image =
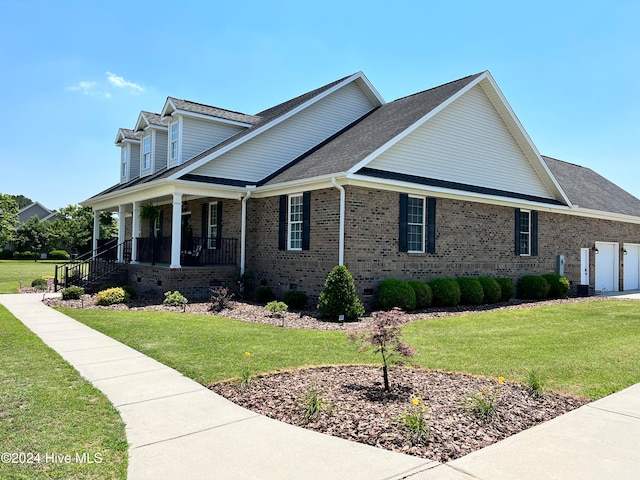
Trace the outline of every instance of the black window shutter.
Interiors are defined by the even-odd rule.
[[[216,244],[216,248],[219,249],[221,248],[222,236],[222,202],[218,200],[217,205],[217,221]]]
[[[520,251],[520,228],[521,216],[521,212],[519,208],[515,208],[515,254],[516,256],[520,256],[521,252]]]
[[[436,243],[436,198],[429,197],[427,201],[428,205],[427,214],[427,253],[436,253],[435,241]]]
[[[531,211],[530,217],[531,225],[531,256],[538,256],[538,211]]]
[[[208,226],[209,204],[204,202],[201,207],[201,235],[203,239],[203,245],[208,245],[208,241],[204,240],[208,237]]]
[[[309,250],[310,246],[310,214],[311,210],[310,206],[311,200],[311,192],[303,192],[303,220],[302,243],[302,250]]]
[[[408,252],[408,241],[407,237],[408,225],[408,194],[400,193],[399,214],[399,252]]]
[[[279,250],[286,250],[286,234],[287,212],[287,208],[288,200],[287,195],[280,195],[279,216],[279,221],[278,242],[278,246]]]

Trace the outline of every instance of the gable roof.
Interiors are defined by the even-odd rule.
[[[322,144],[294,161],[263,181],[262,184],[273,184],[335,173],[346,172],[436,108],[479,76],[479,73],[387,103],[365,116]]]
[[[575,208],[580,208],[640,217],[640,200],[604,177],[589,168],[545,156],[543,159],[563,188]]]
[[[161,116],[160,114],[146,111],[141,111],[139,115],[138,119],[134,128],[134,132],[139,132],[144,130],[148,126],[159,128],[166,129],[168,125],[168,121]]]
[[[41,204],[40,202],[36,201],[24,207],[18,211],[19,222],[25,222],[34,216],[37,216],[40,221],[51,221],[55,220],[56,212],[49,209]]]
[[[138,138],[133,130],[124,128],[120,128],[118,131],[115,142],[116,145],[120,145],[124,141],[139,142]]]
[[[250,115],[239,112],[233,111],[199,103],[188,100],[179,99],[174,97],[168,97],[162,110],[161,114],[164,118],[176,111],[191,113],[228,121],[241,123],[248,125],[256,125],[262,118],[256,115]]]

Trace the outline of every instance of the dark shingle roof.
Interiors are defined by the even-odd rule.
[[[636,216],[640,216],[640,200],[592,170],[582,166],[543,156],[543,159],[562,188],[574,206],[601,211]]]
[[[167,120],[162,118],[160,114],[155,113],[151,112],[143,111],[140,113],[142,113],[149,123],[151,125],[161,126],[165,127],[169,124]]]
[[[137,138],[134,131],[130,129],[125,128],[121,128],[119,129],[125,139],[137,139]]]
[[[253,125],[258,123],[261,119],[261,117],[228,110],[187,100],[169,97],[177,109],[185,111],[209,116]]]
[[[331,138],[322,145],[306,153],[263,181],[262,184],[272,184],[347,171],[383,145],[394,138],[482,74],[478,73],[443,85],[390,102],[376,109]]]

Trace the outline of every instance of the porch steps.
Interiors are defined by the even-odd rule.
[[[124,264],[108,274],[97,279],[93,280],[89,282],[84,286],[85,292],[90,293],[95,293],[99,291],[101,287],[107,284],[111,284],[126,285],[128,282],[128,271],[127,266],[128,265]]]

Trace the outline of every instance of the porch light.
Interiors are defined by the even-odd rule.
[[[599,251],[598,248],[594,245],[592,248],[592,249],[596,255],[597,253],[598,255]]]
[[[622,251],[623,255],[627,255],[628,252],[627,252],[626,248],[622,248]]]

